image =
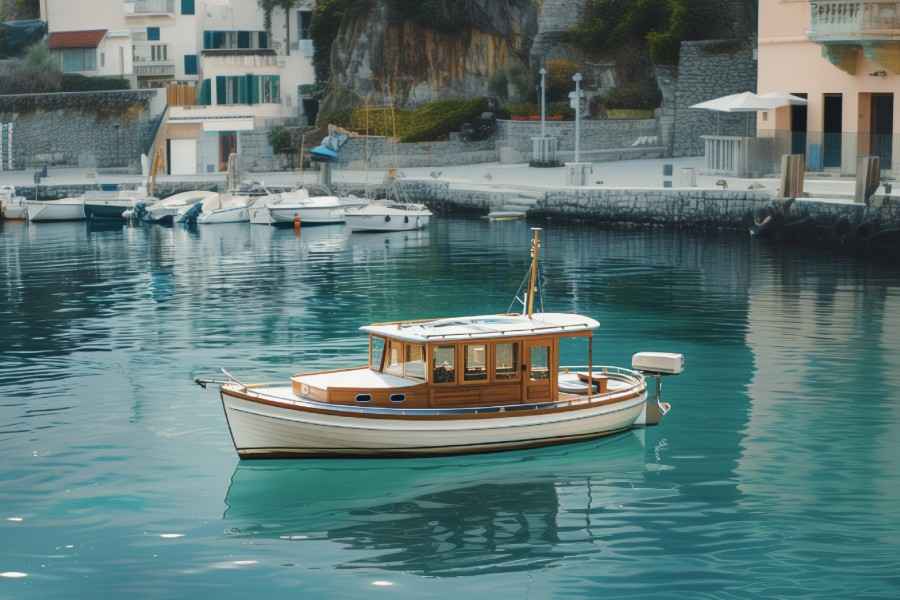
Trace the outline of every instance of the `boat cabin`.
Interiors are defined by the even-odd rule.
[[[592,363],[592,332],[600,325],[595,320],[575,314],[537,313],[532,315],[508,314],[367,325],[361,329],[369,334],[369,365],[363,368],[302,375],[293,378],[293,390],[295,394],[327,403],[392,408],[435,408],[514,405],[553,402],[560,400],[559,347],[561,338],[586,337],[588,342],[587,365]],[[605,390],[596,386],[590,387],[583,383],[584,394]],[[587,380],[596,381],[591,374]]]

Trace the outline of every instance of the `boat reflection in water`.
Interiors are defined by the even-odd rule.
[[[227,494],[224,518],[229,535],[300,543],[329,541],[351,550],[366,550],[364,559],[357,553],[339,568],[377,568],[431,575],[461,575],[526,570],[563,559],[576,543],[582,551],[610,552],[600,538],[608,539],[621,529],[623,510],[638,511],[640,504],[673,497],[679,493],[669,485],[648,481],[647,474],[657,469],[645,464],[648,456],[643,447],[644,429],[589,442],[520,452],[416,460],[388,459],[370,460],[242,461],[235,469]]]

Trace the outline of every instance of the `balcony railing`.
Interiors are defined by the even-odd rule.
[[[816,41],[848,41],[900,39],[900,0],[860,0],[856,1],[840,0],[816,0],[810,2],[811,17],[809,37]]]
[[[144,16],[155,14],[175,15],[175,0],[132,0],[124,2],[124,8],[126,15]]]
[[[173,58],[169,53],[169,45],[164,43],[144,42],[146,43],[135,43],[133,47],[133,58],[135,75],[139,77],[167,77],[174,76],[175,72],[175,66]]]

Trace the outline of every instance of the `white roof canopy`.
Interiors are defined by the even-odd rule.
[[[755,112],[773,110],[783,106],[794,105],[803,105],[807,104],[806,99],[783,92],[771,92],[761,95],[749,92],[729,95],[692,105],[690,108],[729,113],[746,112]]]
[[[590,331],[599,327],[599,323],[591,318],[575,314],[549,313],[536,313],[530,319],[523,315],[493,315],[451,318],[423,322],[378,324],[365,326],[360,329],[368,333],[411,342],[455,341],[460,340],[549,335]]]

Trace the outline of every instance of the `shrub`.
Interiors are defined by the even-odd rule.
[[[353,110],[346,124],[346,113],[332,113],[326,121],[358,132],[389,137],[398,137],[401,142],[413,142],[436,141],[446,139],[449,133],[459,130],[464,123],[475,120],[488,110],[488,101],[484,98],[469,100],[446,100],[427,103],[415,109],[397,109],[393,111],[382,109],[371,109],[367,111],[365,107],[359,107]]]
[[[554,59],[546,61],[545,66],[547,73],[546,79],[547,91],[550,101],[555,101],[567,98],[570,91],[574,90],[574,83],[572,78],[578,70],[578,66],[575,62],[565,59]]]
[[[514,120],[528,120],[539,119],[540,115],[540,105],[536,103],[511,103],[504,108],[507,115]],[[572,109],[568,102],[547,103],[546,112],[547,118],[553,120],[570,120],[574,119],[574,109]]]
[[[67,92],[96,91],[121,90],[126,90],[130,88],[128,80],[116,77],[90,77],[77,74],[63,74],[61,78],[62,91]]]
[[[656,86],[649,82],[644,84],[624,86],[616,88],[604,98],[603,103],[607,109],[612,109],[651,110],[659,107],[662,101],[661,94]]]

